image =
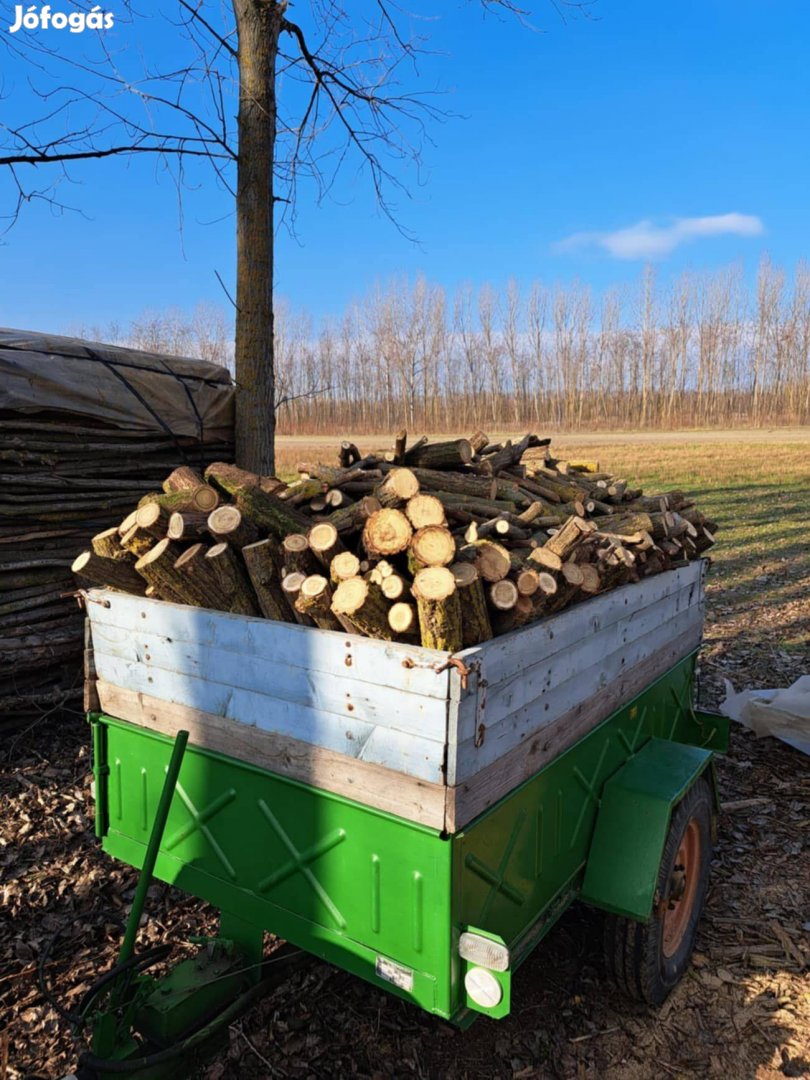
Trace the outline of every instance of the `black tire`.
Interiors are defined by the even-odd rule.
[[[689,965],[699,922],[705,901],[713,849],[714,799],[709,779],[704,775],[693,785],[674,809],[658,875],[655,906],[649,923],[611,915],[606,916],[604,943],[607,972],[610,979],[628,996],[652,1005],[660,1005],[679,982]],[[697,881],[690,881],[689,876],[676,868],[678,853],[688,841],[699,846],[695,861],[698,868]],[[671,899],[679,889],[689,893],[689,909],[679,917],[666,914],[676,909],[678,902]],[[667,945],[665,949],[665,921],[667,925]]]

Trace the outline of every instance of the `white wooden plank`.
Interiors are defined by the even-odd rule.
[[[96,626],[116,627],[129,632],[137,627],[150,629],[173,640],[206,645],[237,653],[241,656],[280,660],[288,664],[330,676],[341,671],[360,681],[444,700],[448,697],[449,676],[446,667],[446,654],[432,650],[258,618],[212,611],[132,596],[111,590],[91,590],[87,611],[95,631]]]
[[[208,679],[310,709],[336,714],[340,723],[342,717],[364,721],[444,742],[447,724],[447,701],[356,680],[347,667],[327,677],[306,667],[292,665],[276,657],[261,658],[249,657],[202,643],[193,643],[175,639],[139,627],[129,630],[98,624],[94,632],[94,646],[98,657],[108,656],[183,676]]]
[[[207,679],[181,676],[104,654],[97,654],[98,677],[108,683],[168,702],[180,704],[245,725],[291,737],[344,754],[350,758],[372,762],[435,783],[443,782],[444,742],[438,742],[363,721],[284,701]]]
[[[178,704],[172,704],[100,681],[98,685],[102,710],[142,727],[173,737],[182,729],[188,731],[192,746],[221,753],[252,765],[354,800],[360,803],[439,830],[445,826],[445,785],[430,783],[366,762],[349,759],[344,755],[291,738],[263,731]]]
[[[630,612],[657,602],[689,585],[701,590],[703,564],[702,559],[680,569],[656,575],[602,594],[552,616],[457,654],[467,666],[477,662],[482,677],[492,685],[523,671],[527,664],[567,649],[581,639],[617,622]],[[467,694],[475,692],[475,681],[471,679]]]
[[[562,714],[580,707],[584,708],[624,673],[665,647],[670,641],[692,637],[695,647],[700,643],[704,615],[699,604],[683,610],[671,620],[627,646],[622,646],[604,657],[588,669],[578,673],[545,695],[524,705],[508,716],[499,716],[496,731],[492,734],[486,729],[483,742],[477,748],[471,738],[457,746],[454,772],[448,767],[448,784],[458,784],[468,780],[476,773],[550,725]]]
[[[603,656],[631,643],[673,618],[681,611],[698,603],[700,596],[692,585],[641,608],[627,611],[623,618],[573,642],[568,648],[531,660],[518,672],[495,682],[488,678],[488,668],[484,666],[478,681],[486,678],[487,686],[476,694],[466,696],[459,706],[457,742],[461,743],[474,737],[479,723],[486,723],[488,733],[493,733],[501,717],[510,716],[524,705],[546,695],[558,685],[587,670]]]

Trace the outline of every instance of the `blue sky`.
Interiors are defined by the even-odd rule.
[[[599,290],[638,279],[645,257],[653,256],[660,276],[741,261],[750,275],[764,250],[785,266],[810,255],[810,146],[808,142],[810,5],[797,1],[774,5],[754,0],[687,0],[653,3],[636,0],[597,0],[590,19],[560,20],[551,5],[538,0],[532,11],[536,33],[512,19],[484,18],[476,4],[434,2],[415,6],[438,16],[424,25],[438,54],[421,63],[422,81],[409,80],[414,89],[442,86],[437,105],[460,116],[432,126],[421,175],[401,171],[412,197],[397,199],[399,220],[420,239],[416,245],[403,238],[376,207],[368,181],[352,163],[320,206],[306,189],[299,199],[296,238],[281,230],[277,250],[277,293],[318,315],[336,313],[379,280],[421,273],[451,289],[459,283],[581,279]],[[203,170],[193,174],[194,190],[185,193],[181,238],[176,190],[151,164],[111,160],[74,170],[66,198],[85,213],[54,215],[45,205],[30,205],[0,245],[0,324],[55,331],[135,317],[145,309],[191,308],[199,301],[225,302],[214,271],[232,286],[234,256],[231,202]],[[0,51],[0,122],[13,126],[35,104],[20,64]],[[173,46],[169,27],[158,19],[137,46],[167,56]],[[126,44],[133,27],[116,30],[118,47]],[[0,198],[8,200],[10,189],[0,183]]]

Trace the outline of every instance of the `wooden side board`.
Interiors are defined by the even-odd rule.
[[[558,716],[556,720],[462,783],[446,788],[445,830],[450,834],[458,831],[585,736],[603,720],[643,691],[647,686],[698,647],[702,636],[702,626],[693,625],[680,636],[648,655],[644,660],[629,668],[599,694]]]
[[[438,830],[444,829],[446,787],[442,784],[431,784],[371,763],[349,758],[339,753],[292,738],[235,723],[222,717],[109,684],[101,680],[97,685],[102,710],[112,716],[171,737],[182,729],[188,730],[192,746],[221,753],[274,773],[309,784],[368,806]]]

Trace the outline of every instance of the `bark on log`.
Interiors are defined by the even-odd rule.
[[[256,487],[244,487],[234,491],[234,501],[245,518],[278,539],[282,539],[291,533],[306,531],[310,523],[308,518],[294,507],[286,505],[284,501]]]
[[[266,618],[278,621],[289,621],[294,617],[282,588],[279,572],[274,556],[275,542],[267,539],[245,546],[241,552],[262,614]]]
[[[91,547],[95,554],[108,559],[127,561],[134,566],[131,554],[121,546],[120,537],[117,527],[113,527],[95,535],[91,541]]]
[[[545,548],[565,561],[581,541],[584,535],[589,529],[588,524],[583,518],[572,516],[566,520],[546,543]]]
[[[412,471],[423,490],[438,491],[451,494],[466,495],[486,501],[494,500],[498,482],[493,478],[483,478],[475,475],[445,472],[422,468],[413,468]]]
[[[219,585],[219,590],[225,601],[225,610],[233,614],[256,615],[260,613],[257,599],[252,587],[250,579],[238,555],[226,542],[221,542],[210,548],[205,554],[204,558],[210,564]]]
[[[148,531],[141,528],[137,525],[133,525],[121,538],[121,545],[133,556],[137,559],[146,554],[155,545],[155,537]]]
[[[441,651],[455,652],[463,648],[463,627],[461,605],[453,573],[445,567],[432,567],[421,570],[415,577],[412,592],[417,602],[422,646]]]
[[[213,462],[205,471],[205,481],[225,493],[234,496],[244,490],[257,489],[269,494],[284,490],[287,484],[275,477],[261,475],[242,469],[235,465],[222,462]]]
[[[478,572],[473,563],[457,562],[450,567],[456,586],[462,610],[462,643],[465,648],[492,639],[493,633],[483,585]]]
[[[144,581],[134,568],[131,561],[101,556],[94,551],[88,550],[80,554],[72,563],[71,570],[76,575],[95,585],[109,587],[136,595],[143,595],[145,590]]]
[[[153,493],[148,494],[141,499],[138,505],[139,509],[150,503],[155,503],[161,507],[169,514],[175,511],[185,511],[210,512],[219,505],[220,496],[214,488],[207,484],[203,484],[195,489],[185,489],[167,494]]]
[[[331,608],[333,613],[339,617],[346,616],[361,634],[385,640],[393,640],[394,632],[388,622],[389,605],[385,599],[379,586],[360,577],[355,577],[343,581],[338,585],[333,595]]]
[[[136,510],[135,523],[138,528],[151,535],[157,540],[163,539],[167,535],[168,523],[172,514],[157,502],[150,502],[141,506]]]
[[[362,529],[368,518],[381,509],[380,505],[377,499],[371,496],[365,496],[357,502],[334,511],[328,518],[329,522],[335,526],[340,534],[348,534]]]
[[[300,624],[309,626],[314,625],[311,619],[305,614],[299,611],[296,605],[300,590],[307,575],[297,571],[285,574],[282,580],[282,589],[287,602],[295,620]]]
[[[148,584],[154,588],[157,598],[204,608],[207,599],[194,583],[180,571],[175,569],[175,563],[182,553],[172,541],[163,538],[135,563],[135,569]]]
[[[164,480],[162,485],[164,493],[169,494],[185,490],[194,490],[204,485],[204,479],[197,471],[188,466],[181,466],[171,472],[169,476]]]
[[[332,592],[328,581],[323,575],[311,575],[306,578],[301,585],[296,604],[297,611],[309,617],[319,628],[327,630],[341,631],[343,627],[337,616],[331,611]]]

